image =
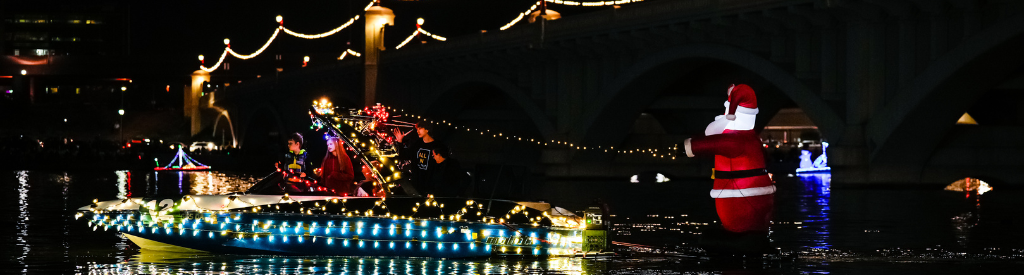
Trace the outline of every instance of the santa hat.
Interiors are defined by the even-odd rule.
[[[748,109],[745,110],[740,108],[740,112],[743,113],[750,112],[748,110],[755,110],[753,114],[756,114],[757,102],[755,94],[752,88],[745,84],[734,85],[736,84],[730,86],[728,93],[729,93],[728,100],[728,107],[726,115],[726,119],[735,121],[737,108],[742,107]]]

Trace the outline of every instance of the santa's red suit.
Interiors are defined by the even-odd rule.
[[[754,92],[748,85],[740,84],[729,87],[729,97],[725,104],[726,114],[717,116],[705,131],[706,136],[688,139],[684,141],[686,156],[715,155],[714,186],[710,193],[716,202],[716,208],[725,230],[732,232],[767,231],[774,212],[774,201],[775,186],[766,173],[761,141],[759,137],[753,130],[755,118],[758,111]]]

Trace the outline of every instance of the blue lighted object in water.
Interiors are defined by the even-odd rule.
[[[828,165],[827,154],[828,142],[822,142],[822,153],[817,159],[812,162],[810,160],[810,151],[806,150],[801,150],[801,156],[800,167],[796,169],[797,174],[804,173],[830,173],[830,168]]]

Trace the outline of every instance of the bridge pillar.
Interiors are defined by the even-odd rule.
[[[372,106],[376,104],[376,90],[378,70],[378,64],[380,52],[384,50],[383,41],[383,37],[384,25],[394,25],[394,13],[390,9],[379,6],[373,6],[365,12],[365,41],[364,64],[365,68],[364,72],[365,76],[364,85],[364,102],[365,106]]]
[[[190,88],[184,95],[184,107],[185,115],[191,118],[190,136],[196,135],[202,128],[199,110],[200,105],[199,101],[202,90],[203,83],[210,81],[210,77],[209,73],[203,70],[197,70],[191,75],[192,79]]]

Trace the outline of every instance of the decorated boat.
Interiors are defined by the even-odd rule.
[[[179,146],[177,152],[170,162],[166,166],[162,167],[155,167],[154,170],[157,171],[201,171],[210,170],[211,167],[203,164],[193,159],[189,156],[183,151],[182,146]]]
[[[195,253],[348,256],[385,256],[453,258],[486,257],[497,255],[548,256],[605,250],[608,244],[601,226],[600,213],[590,213],[584,218],[564,209],[542,202],[524,202],[490,199],[448,198],[402,195],[401,163],[393,160],[397,151],[389,134],[394,127],[410,127],[410,123],[391,121],[389,114],[379,106],[337,114],[328,103],[314,104],[310,114],[314,126],[343,141],[362,164],[371,167],[373,183],[383,196],[375,197],[353,197],[337,196],[310,180],[297,180],[279,171],[258,182],[246,192],[220,195],[187,195],[176,198],[129,198],[118,200],[98,201],[79,209],[75,219],[85,219],[92,229],[118,232],[143,249]],[[295,183],[312,183],[316,187],[296,188]]]

